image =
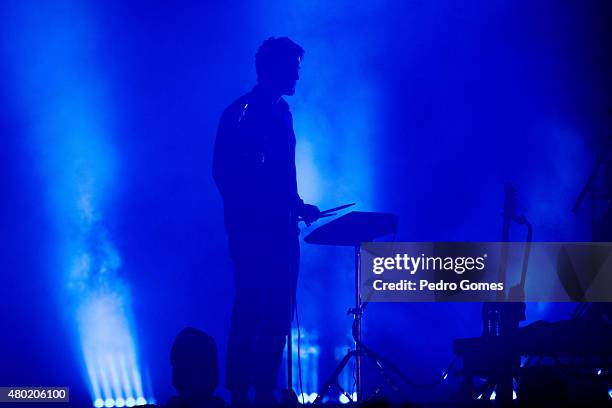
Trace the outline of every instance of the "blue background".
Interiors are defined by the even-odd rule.
[[[399,241],[498,241],[500,237],[504,182],[516,184],[519,208],[533,222],[537,241],[590,241],[588,206],[574,216],[570,210],[610,129],[610,11],[605,1],[461,2],[426,1],[172,2],[56,2],[52,5],[23,1],[3,1],[0,48],[1,216],[2,284],[0,288],[0,385],[70,385],[75,399],[90,401],[90,383],[84,358],[100,336],[121,339],[111,346],[133,351],[146,395],[163,402],[173,394],[168,353],[174,336],[186,325],[202,328],[216,338],[223,362],[233,288],[222,220],[222,204],[211,177],[212,148],[218,117],[226,105],[255,85],[254,54],[261,41],[270,36],[289,36],[306,49],[296,95],[290,98],[297,138],[298,182],[302,198],[323,208],[356,201],[358,210],[392,212],[400,216]],[[450,361],[452,338],[480,335],[480,304],[375,304],[368,309],[364,331],[367,342],[393,359],[412,378],[435,379]],[[352,302],[352,250],[303,245],[298,300],[302,329],[315,335],[322,354],[347,344],[350,321],[345,312]],[[532,304],[528,309],[529,320],[567,318],[572,305]],[[414,399],[432,398],[428,391],[414,390]],[[99,296],[107,296],[102,306],[89,307]],[[522,240],[520,230],[511,238]]]

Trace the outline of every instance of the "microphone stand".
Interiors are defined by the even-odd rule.
[[[594,242],[596,233],[596,212],[597,190],[595,183],[596,178],[600,168],[609,150],[611,140],[609,138],[604,145],[582,189],[577,198],[572,210],[575,215],[588,193],[591,201],[591,217],[592,239]]]

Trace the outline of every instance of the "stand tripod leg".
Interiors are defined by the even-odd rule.
[[[361,298],[361,276],[360,272],[361,264],[361,258],[360,245],[355,246],[355,278],[356,290],[355,289],[356,296],[356,309],[353,334],[355,338],[355,355],[356,359],[355,366],[355,375],[356,385],[357,401],[362,401],[362,384],[361,361],[361,345],[362,341],[361,332],[362,305]]]
[[[314,404],[320,404],[323,398],[328,392],[332,385],[338,384],[338,377],[348,363],[352,357],[357,355],[357,352],[354,350],[350,350],[343,358],[324,384],[321,390],[315,399]]]

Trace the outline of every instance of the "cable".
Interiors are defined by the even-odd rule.
[[[429,383],[420,383],[413,381],[406,377],[402,371],[395,365],[385,358],[375,353],[361,343],[361,348],[367,353],[371,354],[372,357],[388,366],[392,371],[396,373],[401,380],[408,385],[418,388],[429,388],[437,386],[445,380],[448,374],[460,358],[461,354],[457,353],[452,361],[446,370],[444,370],[441,377],[433,382]]]
[[[408,379],[403,373],[399,372],[400,378],[407,384],[417,388],[429,388],[434,387],[438,385],[444,381],[447,377],[450,371],[454,366],[462,354],[457,353],[447,369],[443,371],[442,376],[434,382],[430,383],[418,383]]]
[[[301,359],[301,332],[300,327],[298,310],[297,303],[297,291],[296,289],[295,302],[295,307],[296,323],[298,336],[297,343],[297,351],[298,369],[298,373],[300,388],[300,393],[302,397],[302,404],[305,404],[305,398],[303,388],[302,378]]]

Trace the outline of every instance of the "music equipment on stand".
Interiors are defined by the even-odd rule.
[[[336,386],[349,400],[355,402],[350,394],[338,384],[338,376],[351,359],[355,357],[355,382],[357,401],[361,401],[363,389],[362,376],[362,357],[370,358],[380,367],[378,355],[370,349],[363,345],[361,333],[361,323],[364,309],[368,302],[363,302],[361,294],[361,276],[360,272],[361,262],[360,244],[366,242],[371,242],[382,237],[396,234],[398,219],[396,215],[387,213],[365,212],[352,211],[318,228],[305,237],[304,241],[310,244],[354,247],[355,277],[355,307],[350,309],[348,313],[353,315],[352,333],[355,344],[354,350],[349,350],[323,386],[314,403],[319,404],[332,386]]]
[[[532,226],[525,217],[516,214],[516,193],[514,187],[508,183],[504,187],[505,197],[502,215],[503,219],[501,242],[510,242],[510,228],[513,222],[527,227],[527,236],[522,265],[521,278],[518,284],[510,289],[508,294],[504,291],[498,291],[495,302],[483,302],[483,331],[482,335],[483,339],[492,338],[506,338],[517,330],[519,326],[519,322],[525,320],[525,296],[524,292],[533,232]],[[490,371],[487,381],[491,389],[496,388],[497,399],[503,401],[512,401],[513,391],[513,378],[520,361],[519,355],[506,347],[498,350],[496,369]],[[502,245],[498,275],[498,282],[506,283],[508,256],[509,249],[507,245]],[[503,344],[501,340],[495,344]],[[466,359],[464,355],[464,363]]]
[[[512,381],[516,377],[525,398],[554,398],[558,395],[570,395],[566,391],[576,380],[587,381],[579,384],[602,388],[602,398],[606,398],[612,366],[612,324],[605,316],[610,316],[612,309],[605,304],[591,312],[588,303],[580,303],[570,320],[555,322],[538,321],[518,328],[518,320],[524,320],[525,285],[533,231],[532,227],[525,217],[516,215],[515,192],[511,185],[506,185],[502,232],[502,241],[509,242],[509,232],[512,221],[528,228],[520,282],[510,289],[507,299],[505,293],[497,300],[510,300],[505,303],[483,303],[483,333],[481,337],[457,339],[453,342],[453,350],[461,355],[463,362],[462,376],[466,379],[480,377],[486,380],[476,393],[479,399],[486,400],[495,392],[497,402],[512,403]],[[569,265],[569,260],[561,257],[557,266],[560,279],[567,292],[580,299],[582,294],[575,271]],[[498,279],[506,279],[507,249],[502,248],[502,259]],[[592,181],[588,181],[577,203],[575,209],[590,190]],[[551,390],[545,387],[553,383],[555,394],[549,395]],[[572,379],[560,385],[559,378]],[[525,360],[518,364],[520,356]],[[581,385],[574,387],[580,390]]]
[[[507,295],[505,291],[498,291],[496,298],[497,302],[483,302],[483,336],[498,336],[518,328],[519,321],[525,320],[524,290],[533,235],[533,228],[525,216],[516,214],[516,192],[514,186],[508,183],[504,187],[505,195],[502,217],[503,217],[501,242],[509,242],[511,223],[523,225],[527,228],[527,234],[520,280],[518,284],[510,289]],[[497,281],[505,284],[507,272],[508,254],[509,247],[503,244],[501,248],[500,262]],[[519,303],[503,303],[507,300]]]
[[[293,381],[292,340],[292,334],[291,329],[287,335],[287,388],[284,390],[283,401],[291,405],[297,405],[298,399],[293,389]],[[304,222],[308,226],[319,219],[337,215],[337,211],[340,211],[346,209],[355,205],[355,203],[349,203],[325,210],[319,212],[316,219],[312,220],[301,217],[298,217],[298,222]]]
[[[594,387],[600,387],[601,398],[607,398],[606,394],[610,387],[610,375],[612,368],[612,325],[602,319],[574,319],[554,322],[537,321],[500,336],[457,339],[453,342],[453,350],[461,355],[463,363],[462,375],[466,378],[480,377],[486,380],[474,394],[483,400],[489,400],[492,393],[496,392],[496,400],[500,401],[498,384],[494,380],[499,378],[500,372],[507,373],[509,369],[501,366],[511,364],[515,356],[522,356],[523,364],[512,367],[510,372],[520,385],[519,398],[529,398],[529,394],[536,394],[530,397],[555,399],[556,395],[542,395],[551,391],[547,389],[533,390],[533,386],[553,379],[566,378],[566,383],[555,386],[554,392],[561,394],[570,387],[579,387],[586,381]]]

